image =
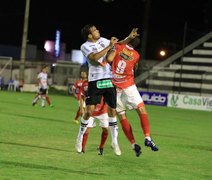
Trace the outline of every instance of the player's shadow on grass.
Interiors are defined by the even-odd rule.
[[[41,117],[39,115],[39,117],[27,115],[13,113],[9,113],[9,115],[13,115],[17,117],[17,116],[20,117],[28,118],[32,119],[36,119],[36,122],[38,120],[42,120],[51,121],[63,123],[70,123],[70,121],[66,120],[68,121],[64,120],[56,119]],[[8,113],[0,113],[3,114],[7,114],[8,116]]]
[[[73,151],[61,149],[48,147],[41,146],[35,145],[24,144],[20,143],[8,142],[4,142],[0,141],[0,144],[4,144],[11,145],[20,146],[31,147],[45,149],[53,150],[58,151],[69,152],[73,152]]]
[[[0,163],[4,165],[4,167],[19,167],[35,169],[48,170],[60,171],[68,173],[74,173],[79,174],[83,175],[81,174],[86,174],[95,175],[99,177],[100,176],[106,176],[106,174],[95,172],[91,172],[87,171],[84,169],[80,170],[76,170],[63,168],[51,166],[44,165],[40,165],[31,163],[24,163],[18,162],[6,161],[0,160]],[[76,167],[75,169],[77,169]]]

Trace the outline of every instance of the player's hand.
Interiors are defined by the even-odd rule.
[[[136,38],[134,37],[140,36],[140,34],[138,34],[137,30],[138,32],[138,28],[133,28],[128,37],[132,39]]]
[[[119,39],[115,37],[111,37],[110,42],[110,47],[112,48],[113,47],[115,43],[117,43]]]

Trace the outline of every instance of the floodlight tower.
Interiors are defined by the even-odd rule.
[[[22,40],[21,52],[20,63],[20,68],[19,79],[23,81],[24,81],[25,69],[26,52],[27,45],[28,29],[29,14],[30,4],[30,0],[26,0],[25,12],[24,21],[23,29]]]

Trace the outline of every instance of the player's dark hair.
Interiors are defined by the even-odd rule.
[[[133,48],[137,48],[140,44],[141,41],[139,37],[138,36],[134,38],[127,44],[130,44]]]
[[[85,41],[88,39],[88,35],[92,32],[90,32],[90,28],[94,26],[93,24],[88,24],[84,26],[81,30],[81,35],[84,41]]]
[[[49,66],[47,65],[43,65],[42,68],[42,70],[46,68],[47,67]]]
[[[86,67],[81,67],[80,70],[80,72],[84,72],[88,73],[88,68]]]

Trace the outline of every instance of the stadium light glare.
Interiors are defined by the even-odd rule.
[[[160,50],[159,55],[160,53],[160,56],[164,57],[164,56],[168,55],[167,54],[166,50]]]

